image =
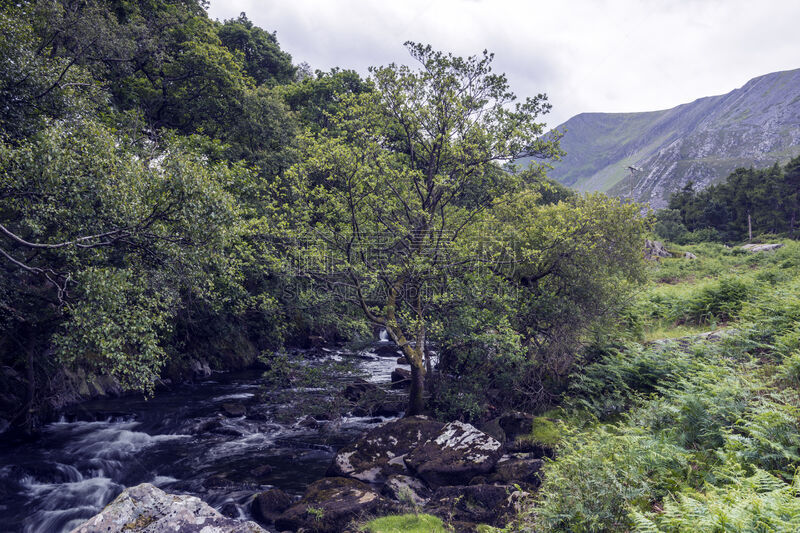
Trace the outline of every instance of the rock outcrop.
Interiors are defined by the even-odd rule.
[[[645,242],[645,248],[644,253],[645,259],[650,260],[658,260],[661,258],[665,258],[672,257],[672,254],[668,251],[667,251],[662,242],[658,241],[654,241],[647,239]]]
[[[510,508],[510,497],[517,490],[511,486],[483,484],[464,486],[452,486],[442,487],[436,490],[425,509],[429,513],[458,522],[467,522],[471,524],[482,523],[498,525]]]
[[[404,476],[408,473],[404,460],[405,456],[427,440],[439,434],[444,424],[422,417],[409,417],[388,423],[367,433],[362,439],[338,451],[328,471],[328,475],[347,477],[370,483],[382,483],[392,475],[399,474]]]
[[[254,516],[259,520],[268,524],[273,522],[292,505],[293,501],[291,497],[283,491],[279,489],[272,489],[267,491],[257,494],[253,500],[251,508]]]
[[[287,530],[296,531],[301,529],[308,532],[323,533],[339,533],[345,530],[347,524],[357,517],[370,513],[391,512],[394,506],[369,486],[353,479],[337,477],[335,478],[323,478],[311,484],[307,489],[303,498],[280,515],[275,521],[275,525],[280,531]]]
[[[778,249],[784,246],[782,243],[776,243],[772,244],[748,244],[741,246],[741,249],[749,251],[753,253],[771,251]]]
[[[198,498],[192,496],[168,494],[152,485],[145,483],[125,490],[101,512],[83,524],[72,530],[72,533],[243,533],[266,533],[266,531],[254,522],[245,522],[224,516]]]
[[[431,490],[420,480],[411,476],[399,475],[393,475],[388,478],[382,489],[382,493],[388,497],[401,503],[412,503],[416,505],[423,505],[427,503],[431,496]]]
[[[432,487],[465,484],[473,477],[489,473],[503,454],[502,444],[490,436],[469,424],[457,421],[448,423],[435,435],[411,451],[405,459],[405,463],[413,473]]]

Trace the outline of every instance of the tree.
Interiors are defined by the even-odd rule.
[[[783,190],[780,192],[785,200],[788,218],[787,224],[789,228],[790,236],[794,236],[798,215],[800,212],[800,156],[794,158],[787,163],[784,169]]]
[[[53,349],[63,363],[79,362],[87,369],[112,374],[127,388],[150,391],[168,358],[167,340],[173,319],[186,293],[201,301],[214,301],[216,280],[234,277],[227,248],[240,237],[239,214],[227,187],[247,177],[246,169],[226,164],[211,164],[186,141],[172,138],[143,142],[88,120],[76,125],[54,125],[16,145],[0,141],[0,303],[0,353],[24,355],[28,376],[28,400],[17,423],[31,422],[35,390],[34,369],[49,364],[45,357]]]
[[[407,49],[420,66],[417,70],[397,65],[370,69],[375,91],[343,95],[340,109],[329,118],[330,126],[316,133],[310,130],[303,136],[301,162],[289,171],[286,184],[291,202],[290,223],[299,242],[291,248],[302,263],[300,272],[358,307],[371,324],[384,327],[411,366],[412,380],[407,415],[419,414],[424,408],[423,396],[429,336],[436,323],[437,297],[449,287],[448,281],[485,260],[467,255],[473,251],[466,239],[466,230],[478,223],[479,216],[504,194],[525,187],[522,177],[501,170],[500,163],[524,157],[555,158],[560,154],[557,139],[542,137],[544,125],[535,120],[551,108],[543,94],[517,103],[505,76],[491,73],[492,54],[463,58],[435,51],[429,46],[406,42]]]
[[[292,82],[296,73],[296,69],[291,62],[291,56],[287,53],[280,49],[275,32],[270,33],[254,25],[247,17],[244,12],[236,19],[225,20],[217,29],[217,33],[223,45],[230,50],[243,55],[245,72],[252,78],[257,86],[264,84],[284,84]]]

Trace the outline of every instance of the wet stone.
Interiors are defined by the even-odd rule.
[[[72,530],[72,533],[165,533],[169,532],[192,533],[214,532],[219,533],[266,533],[264,529],[253,522],[244,522],[224,516],[198,498],[191,496],[169,494],[150,484],[145,483],[125,490],[101,512],[83,524]]]

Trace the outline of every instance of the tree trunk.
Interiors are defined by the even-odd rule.
[[[25,412],[26,410],[24,423],[27,430],[32,431],[33,427],[33,414],[35,402],[35,379],[34,356],[34,346],[33,337],[31,336],[26,349],[27,363],[26,367],[27,389],[27,394]]]
[[[424,394],[425,374],[424,365],[411,363],[411,385],[409,395],[409,401],[405,416],[413,416],[422,414],[424,407]]]
[[[748,214],[748,226],[749,242],[753,241],[752,240],[752,231],[751,216],[749,212]]]

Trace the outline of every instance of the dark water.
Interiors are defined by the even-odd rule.
[[[330,397],[330,390],[294,389],[264,399],[260,371],[214,375],[209,380],[164,391],[147,401],[133,396],[83,404],[76,412],[45,428],[42,436],[33,443],[18,444],[0,443],[0,532],[57,533],[70,530],[100,510],[126,487],[147,481],[169,492],[194,494],[230,517],[251,518],[249,506],[254,494],[274,486],[296,495],[325,472],[336,450],[386,419],[347,417],[327,421],[314,429],[301,426],[297,404],[320,402]],[[382,358],[368,352],[359,354],[339,351],[325,354],[309,364],[322,364],[321,360],[339,359],[363,371],[370,381],[385,382],[396,365],[394,358]],[[229,417],[221,415],[225,403],[245,405],[247,416]],[[328,372],[327,378],[339,389],[351,376]]]

